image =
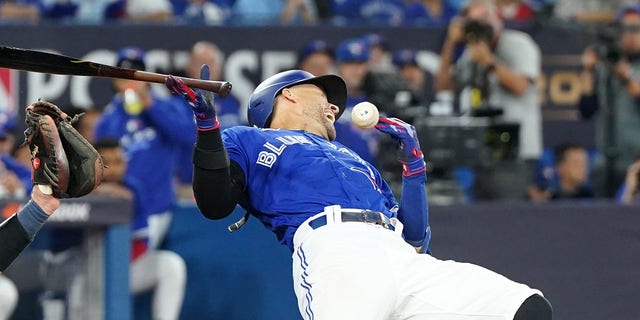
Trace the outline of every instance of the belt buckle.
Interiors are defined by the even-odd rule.
[[[362,210],[361,212],[361,216],[364,222],[369,223],[373,223],[373,224],[381,226],[386,229],[389,229],[389,225],[385,223],[385,222],[382,216],[382,213],[376,211],[370,210]],[[370,218],[370,214],[375,214],[377,217],[377,219],[372,219]]]

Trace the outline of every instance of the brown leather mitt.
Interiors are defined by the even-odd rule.
[[[53,195],[60,198],[72,198],[84,196],[94,190],[102,181],[104,165],[100,156],[92,145],[71,126],[77,120],[79,116],[70,117],[54,104],[44,101],[38,101],[26,107],[26,113],[25,122],[27,126],[24,143],[29,145],[33,170],[33,185],[50,185],[53,190]]]

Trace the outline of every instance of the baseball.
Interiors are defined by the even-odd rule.
[[[378,109],[375,105],[370,102],[365,101],[359,103],[354,106],[351,115],[351,119],[353,124],[362,129],[372,128],[378,123],[379,115]]]

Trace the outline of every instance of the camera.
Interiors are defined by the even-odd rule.
[[[606,63],[610,65],[615,64],[621,60],[623,53],[618,36],[622,33],[622,27],[618,24],[612,24],[600,28],[597,32],[597,41],[595,47],[598,56]]]
[[[494,31],[492,25],[486,22],[474,19],[465,21],[463,28],[464,33],[465,37],[465,42],[487,41],[488,42],[492,40],[494,35]]]

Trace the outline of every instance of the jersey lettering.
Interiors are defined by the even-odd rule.
[[[274,146],[274,145],[269,142],[265,142],[264,146],[278,155],[281,155],[283,151],[287,146],[286,144],[283,144],[279,147]]]
[[[309,139],[304,136],[293,136],[290,135],[286,136],[282,136],[276,137],[276,139],[287,145],[300,144],[314,144]]]
[[[264,151],[261,151],[258,155],[257,164],[258,164],[271,168],[277,159],[277,158],[276,154]]]

